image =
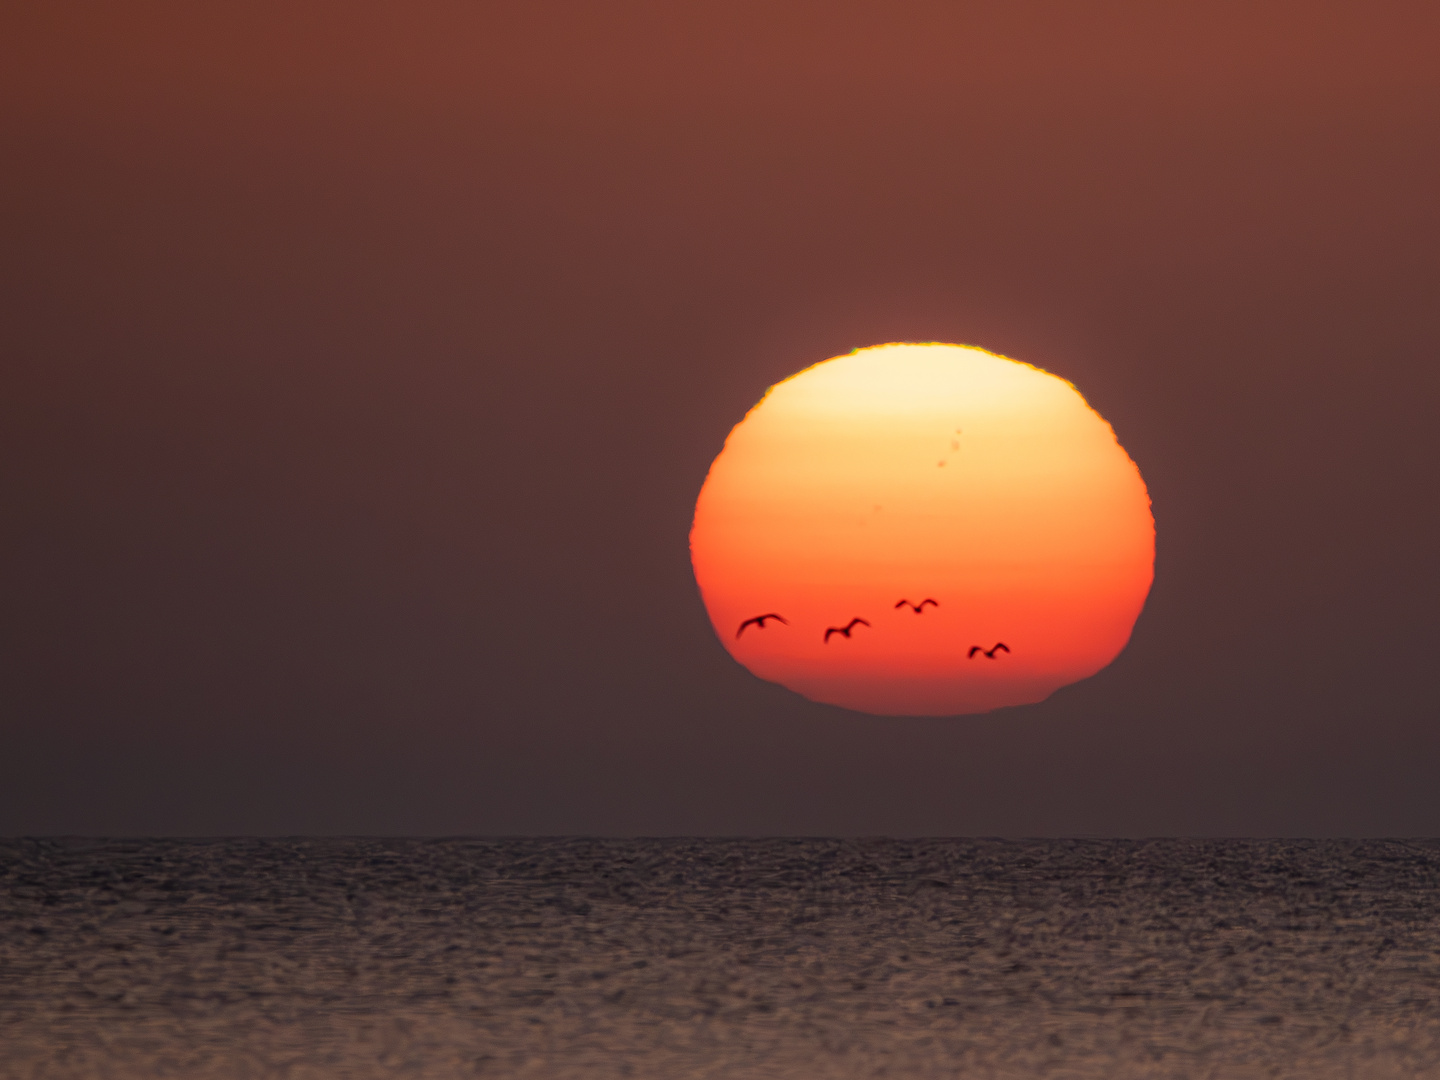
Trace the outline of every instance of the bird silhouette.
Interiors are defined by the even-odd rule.
[[[993,647],[987,650],[981,646],[977,645],[971,647],[968,654],[968,659],[973,659],[977,653],[983,653],[987,658],[992,660],[996,659],[995,654],[997,650],[1006,652],[1007,654],[1011,651],[1005,643],[1001,642],[997,642]]]
[[[921,614],[923,609],[927,604],[933,606],[938,607],[938,601],[930,598],[926,598],[917,604],[911,602],[906,599],[899,600],[894,606],[896,610],[907,605],[910,606],[915,614]]]
[[[783,624],[788,625],[788,621],[778,614],[774,613],[768,613],[745,620],[741,623],[735,636],[738,640],[748,626],[754,625],[763,630],[765,627],[766,620],[774,619]]]
[[[863,618],[855,617],[844,628],[836,627],[831,627],[827,628],[824,634],[824,643],[828,644],[828,642],[832,634],[839,634],[848,639],[851,637],[851,632],[858,623],[869,627],[871,624]]]

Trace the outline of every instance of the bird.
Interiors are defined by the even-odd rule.
[[[735,636],[738,640],[748,626],[754,625],[763,630],[765,627],[766,620],[773,619],[777,620],[783,624],[788,625],[788,620],[775,613],[768,613],[745,620],[741,623]]]
[[[824,643],[828,644],[831,634],[839,634],[849,639],[852,631],[857,624],[862,624],[868,627],[872,624],[863,618],[855,617],[844,628],[836,627],[831,627],[827,628],[824,634]]]
[[[933,606],[938,607],[938,601],[930,598],[926,598],[917,605],[905,599],[898,601],[894,606],[896,610],[909,604],[915,614],[921,614],[923,609],[927,604]]]
[[[995,654],[997,650],[1006,652],[1007,654],[1011,651],[1005,643],[1001,642],[997,642],[993,647],[987,650],[981,646],[977,645],[971,647],[968,654],[968,659],[973,659],[977,653],[983,653],[987,658],[992,660],[996,659]]]

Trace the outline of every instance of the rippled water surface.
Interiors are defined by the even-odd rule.
[[[9,1077],[963,1077],[967,1078],[1440,1077],[1440,843],[1435,842],[803,840],[222,840],[208,841],[0,841],[0,1076]]]

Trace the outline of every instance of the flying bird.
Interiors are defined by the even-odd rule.
[[[915,614],[921,614],[923,609],[927,604],[933,606],[938,607],[938,601],[930,598],[926,598],[917,604],[911,602],[906,599],[902,599],[893,606],[897,609],[909,605]]]
[[[968,654],[968,659],[973,659],[977,653],[983,653],[987,658],[992,660],[996,659],[995,654],[997,650],[1006,652],[1007,654],[1011,651],[1005,643],[1001,642],[997,642],[993,647],[987,650],[981,646],[977,645],[971,647]]]
[[[774,619],[783,624],[788,625],[788,621],[778,614],[774,613],[768,613],[745,620],[741,623],[735,636],[738,640],[748,626],[754,625],[763,630],[765,627],[766,620]]]
[[[824,634],[824,643],[828,644],[828,642],[832,634],[839,634],[848,639],[851,637],[851,632],[858,623],[868,627],[871,625],[867,620],[857,617],[851,620],[845,627],[831,627],[827,628]]]

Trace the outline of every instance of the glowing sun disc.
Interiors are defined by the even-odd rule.
[[[690,539],[695,576],[714,629],[732,657],[754,674],[817,701],[882,715],[954,715],[1034,702],[1107,666],[1125,646],[1153,581],[1154,527],[1145,482],[1111,429],[1070,383],[1043,370],[972,347],[942,344],[886,344],[823,361],[774,386],[729,435],[698,496]]]

